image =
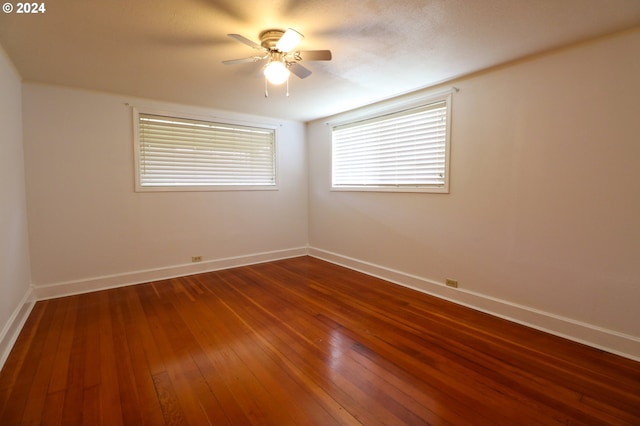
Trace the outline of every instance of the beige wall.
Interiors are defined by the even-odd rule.
[[[27,312],[25,308],[30,289],[29,243],[28,238],[22,137],[21,86],[20,78],[0,45],[0,255],[0,367]]]
[[[278,252],[307,247],[307,195],[304,124],[272,120],[268,123],[279,123],[278,158],[280,190],[272,191],[175,192],[134,193],[134,178],[132,112],[129,103],[173,111],[182,111],[235,120],[265,122],[264,118],[164,104],[101,93],[32,84],[24,84],[24,99],[25,157],[33,284],[37,289],[43,286],[72,284],[79,281],[94,281],[83,288],[69,287],[64,292],[90,290],[93,285],[108,286],[153,278],[144,271],[158,271],[158,276],[177,275],[194,271],[181,266],[191,265],[191,256],[202,256],[203,262],[197,266],[204,270],[220,266],[219,259],[239,257],[251,263],[255,254]]]
[[[310,124],[308,131],[310,174],[310,245],[321,256],[407,281],[430,292],[491,311],[546,329],[556,327],[557,315],[566,329],[551,331],[571,336],[573,326],[585,327],[578,339],[619,349],[640,358],[640,177],[640,31],[634,31],[541,56],[453,82],[461,90],[453,96],[452,127],[451,194],[410,194],[330,192],[330,128],[323,119]],[[623,343],[597,342],[600,328],[611,336],[622,334]],[[460,290],[452,290],[443,286],[446,277],[459,280]]]

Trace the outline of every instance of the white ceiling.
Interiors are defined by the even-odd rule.
[[[326,116],[399,94],[426,87],[502,63],[543,51],[640,25],[640,0],[172,0],[44,0],[46,12],[41,14],[0,13],[0,42],[25,81],[47,83],[105,91],[199,106],[304,121]],[[264,97],[264,82],[254,64],[227,66],[220,61],[251,56],[254,50],[226,36],[236,32],[258,43],[258,34],[265,29],[294,28],[305,35],[300,50],[329,49],[334,53],[332,62],[302,62],[314,74],[303,80],[291,77],[289,98],[282,87],[270,87],[268,99]]]

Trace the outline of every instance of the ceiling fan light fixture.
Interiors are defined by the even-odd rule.
[[[310,70],[300,64],[303,58],[309,61],[328,61],[332,59],[331,51],[323,50],[293,51],[304,37],[302,34],[290,28],[285,31],[277,29],[266,29],[259,34],[260,44],[253,41],[239,34],[227,34],[233,39],[261,52],[260,54],[246,58],[222,61],[227,65],[250,63],[266,60],[267,62],[262,71],[265,77],[265,97],[268,97],[268,84],[280,85],[286,82],[287,88],[286,96],[289,96],[289,78],[291,73],[302,80],[312,74]]]
[[[283,83],[289,79],[290,72],[284,62],[280,61],[270,61],[267,65],[264,70],[264,74],[267,80],[271,83],[275,85],[279,85]]]

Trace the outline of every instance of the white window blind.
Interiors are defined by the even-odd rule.
[[[138,140],[137,153],[138,185],[139,189],[154,189],[162,188],[176,190],[188,188],[202,189],[207,187],[227,189],[250,188],[272,188],[276,186],[275,153],[275,130],[271,129],[164,116],[144,113],[138,113]]]
[[[447,166],[448,162],[448,103],[447,99],[418,107],[373,118],[334,127],[333,132],[332,185],[334,189],[371,190],[448,192]]]

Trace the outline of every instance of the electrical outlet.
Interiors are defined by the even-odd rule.
[[[202,256],[192,256],[192,262],[201,262],[202,260]]]
[[[445,282],[447,286],[455,288],[459,287],[458,286],[458,282],[457,280],[449,279],[447,278]]]

